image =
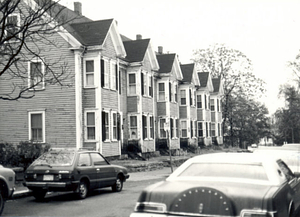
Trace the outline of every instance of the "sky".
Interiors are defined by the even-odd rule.
[[[154,50],[158,51],[158,46],[163,46],[163,52],[177,53],[181,63],[191,63],[192,55],[194,50],[206,48],[215,43],[222,43],[243,53],[252,61],[255,76],[265,81],[267,91],[265,96],[259,100],[267,106],[270,113],[274,113],[278,108],[284,106],[283,100],[278,99],[279,86],[286,83],[290,83],[294,77],[292,70],[287,67],[287,62],[294,60],[300,49],[300,0],[294,0],[150,0],[75,0],[81,2],[83,15],[93,20],[109,19],[114,18],[118,23],[118,28],[120,33],[134,40],[139,33],[144,38],[150,38]],[[62,0],[59,2],[73,10],[74,0]]]

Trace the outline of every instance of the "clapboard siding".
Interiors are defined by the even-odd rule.
[[[138,97],[136,96],[128,96],[127,98],[128,112],[137,112],[137,101]]]
[[[157,115],[160,116],[165,116],[166,114],[166,102],[157,102]]]
[[[107,37],[103,46],[104,50],[103,48],[103,56],[110,57],[108,58],[116,59],[117,54],[116,53],[111,36],[110,32],[107,36]]]
[[[187,107],[185,106],[180,106],[179,108],[180,118],[187,118]]]
[[[120,155],[121,151],[120,153],[120,147],[118,143],[119,142],[104,142],[102,145],[102,154],[107,157],[110,156],[116,156]]]
[[[179,107],[178,103],[172,103],[171,101],[170,106],[170,113],[171,117],[179,117]]]
[[[150,113],[153,114],[153,99],[151,98],[146,97],[142,97],[142,112]]]
[[[69,44],[58,34],[52,34],[48,39],[56,42],[56,46],[49,44],[44,44],[37,41],[36,43],[41,47],[40,54],[47,63],[53,64],[52,70],[61,70],[60,66],[64,65],[67,66],[65,75],[68,75],[63,82],[64,86],[47,84],[44,90],[36,91],[35,95],[33,98],[25,100],[21,99],[17,101],[2,101],[0,104],[0,141],[3,142],[18,143],[29,139],[28,118],[28,111],[45,111],[45,118],[46,142],[53,146],[76,147],[75,106],[75,102],[74,57],[74,53],[69,48]],[[0,80],[0,92],[7,92],[9,85],[4,85],[5,81]],[[20,82],[19,78],[14,78],[12,82]],[[27,70],[28,63],[26,61],[24,66]]]
[[[94,108],[96,107],[95,96],[95,88],[86,88],[88,89],[83,89],[82,94],[83,92],[82,104],[83,102],[83,108]]]

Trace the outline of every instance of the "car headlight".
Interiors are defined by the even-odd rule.
[[[137,202],[135,207],[135,211],[138,212],[151,212],[162,213],[166,212],[166,205],[161,203],[145,202]]]
[[[275,216],[275,212],[268,212],[264,210],[242,210],[241,215],[243,217],[273,217]]]

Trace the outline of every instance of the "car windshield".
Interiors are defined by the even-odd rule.
[[[183,171],[179,176],[182,177],[186,176],[187,177],[195,176],[196,177],[213,177],[234,178],[252,179],[259,180],[268,180],[268,179],[267,175],[263,166],[258,164],[236,164],[216,163],[196,163],[192,164]]]
[[[59,151],[54,151],[48,152],[39,157],[38,159],[34,161],[33,166],[43,165],[44,166],[50,166],[48,167],[55,166],[67,166],[72,165],[74,159],[75,153],[76,152],[72,151],[61,150]]]

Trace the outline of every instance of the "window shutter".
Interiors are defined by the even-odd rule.
[[[190,124],[191,138],[193,137],[193,122],[191,120]]]
[[[103,59],[101,59],[101,87],[105,87],[104,86],[105,81],[104,83],[104,76],[105,78],[104,73],[104,64],[105,64]]]
[[[105,141],[106,139],[105,124],[105,113],[106,112],[102,111],[102,141]]]
[[[173,138],[174,137],[173,132],[172,128],[173,130],[173,123],[174,119],[171,118],[170,121],[170,137]]]
[[[146,136],[144,131],[145,129],[145,125],[146,121],[145,120],[146,116],[143,115],[142,118],[142,133],[143,135],[142,136],[144,140]]]
[[[172,89],[171,85],[171,82],[169,82],[169,100],[171,103],[172,99],[172,94],[171,87]]]
[[[121,78],[122,80],[121,75],[121,71],[120,70],[118,71],[119,75],[119,94],[121,94],[121,86],[122,88],[121,83]]]
[[[115,68],[116,82],[116,90],[118,90],[118,65],[116,62]]]
[[[121,114],[117,113],[117,140],[120,140],[121,138],[121,120],[120,115]]]
[[[150,83],[151,81],[151,87],[150,96],[153,97],[153,88],[154,90],[153,85],[153,77],[151,75],[150,79],[151,79]]]
[[[141,94],[144,95],[144,75],[145,74],[141,73]]]
[[[191,89],[189,89],[189,93],[190,101],[190,105],[192,105],[192,100],[191,93]]]

